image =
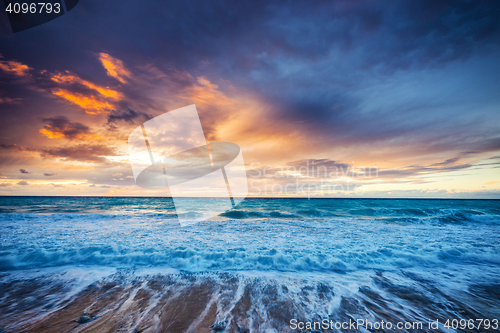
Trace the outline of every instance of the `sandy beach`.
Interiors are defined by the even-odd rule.
[[[272,279],[230,274],[167,274],[145,275],[130,270],[113,273],[86,286],[74,284],[76,279],[68,277],[61,279],[66,273],[62,269],[54,276],[37,273],[38,277],[19,279],[4,273],[0,290],[0,326],[3,332],[206,332],[301,332],[289,324],[294,317],[298,322],[324,322],[343,323],[362,318],[377,322],[424,322],[424,329],[378,330],[385,332],[445,332],[441,326],[439,330],[426,329],[423,316],[430,318],[492,318],[499,315],[500,295],[500,285],[475,285],[467,292],[450,295],[443,293],[424,280],[419,280],[416,276],[410,277],[416,283],[415,288],[399,285],[382,273],[377,274],[373,281],[380,289],[376,291],[368,287],[361,288],[350,296],[335,296],[340,285],[328,285],[322,282],[291,278]],[[305,332],[357,332],[357,329],[321,329],[317,330],[301,330]],[[460,332],[478,332],[474,329],[465,329]],[[495,330],[480,329],[481,333]],[[421,290],[427,290],[430,294],[424,295]],[[79,288],[83,289],[73,294]]]

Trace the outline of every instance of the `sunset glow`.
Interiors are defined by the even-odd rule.
[[[17,52],[5,41],[0,61],[2,122],[0,144],[2,185],[0,194],[45,194],[43,187],[59,181],[58,193],[66,195],[169,195],[136,187],[131,175],[126,139],[132,130],[154,116],[195,103],[207,141],[233,142],[242,148],[249,179],[250,196],[274,196],[263,187],[295,189],[275,196],[298,196],[297,185],[317,186],[319,196],[358,196],[353,189],[362,186],[364,197],[428,197],[499,198],[500,192],[499,84],[498,44],[493,36],[480,38],[489,21],[473,21],[460,27],[478,41],[473,44],[433,23],[411,15],[404,5],[378,15],[368,26],[360,26],[355,16],[371,8],[339,3],[328,9],[337,20],[331,20],[310,9],[320,22],[311,25],[307,18],[292,11],[290,20],[300,28],[284,30],[280,15],[269,21],[260,14],[246,23],[259,38],[252,38],[248,29],[229,31],[223,29],[202,39],[191,39],[206,32],[200,23],[193,23],[195,33],[162,31],[146,42],[133,33],[109,31],[109,44],[90,44],[71,61],[53,62],[40,61],[40,56]],[[46,58],[66,47],[81,48],[75,41],[64,47],[60,34],[50,34],[51,50],[44,51]],[[119,41],[126,37],[136,40],[145,50],[124,50]],[[442,9],[434,14],[446,22],[454,17],[454,9]],[[17,36],[38,45],[38,29]],[[336,34],[336,27],[352,26],[350,38]],[[328,169],[328,175],[311,175],[306,172],[319,167]],[[363,177],[360,171],[367,168],[379,171],[375,176]],[[45,29],[63,29],[61,20],[47,25]],[[259,34],[263,22],[267,22],[271,35]],[[217,42],[216,34],[227,36],[223,45],[209,46]],[[408,17],[405,28],[398,24],[398,16]],[[412,44],[402,37],[403,31],[416,39]],[[67,31],[80,35],[78,22]],[[193,45],[188,53],[180,53],[181,45]],[[318,40],[314,35],[326,35],[329,40]],[[85,171],[71,169],[76,165],[85,166]],[[67,179],[76,180],[75,185],[67,185]],[[102,34],[91,29],[88,36]],[[105,17],[95,18],[105,26]],[[344,175],[329,175],[334,170]]]

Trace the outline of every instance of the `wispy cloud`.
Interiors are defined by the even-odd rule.
[[[122,61],[113,57],[106,53],[99,53],[99,59],[106,70],[108,75],[116,79],[122,83],[127,83],[126,79],[131,77],[131,73],[126,69]]]
[[[39,131],[44,135],[49,138],[64,138],[68,139],[89,140],[105,140],[102,136],[95,134],[91,133],[89,127],[80,123],[76,122],[70,122],[67,117],[61,116],[49,118],[44,118],[43,121],[48,124]]]
[[[113,105],[98,95],[90,94],[86,95],[79,93],[69,91],[65,89],[53,89],[53,94],[60,97],[65,99],[70,102],[80,107],[90,114],[103,113],[107,112],[113,109]]]
[[[0,104],[20,104],[21,102],[21,98],[16,98],[4,97],[0,97]]]
[[[51,76],[51,80],[59,84],[51,91],[55,95],[61,97],[72,103],[77,105],[90,114],[105,113],[115,108],[115,102],[119,101],[123,96],[121,93],[115,90],[97,85],[87,80],[82,79],[76,75],[66,71],[64,74],[58,73]]]
[[[128,109],[124,111],[116,111],[109,114],[107,118],[108,124],[113,124],[119,121],[123,121],[130,124],[135,124],[136,120],[140,120],[144,121],[148,120],[152,118],[152,116],[146,113],[139,111],[135,111],[131,109]]]
[[[2,71],[22,77],[28,75],[28,73],[31,68],[24,64],[23,63],[11,60],[0,60],[0,68]],[[2,57],[0,54],[0,58]]]
[[[103,163],[107,161],[107,157],[116,155],[115,148],[104,145],[90,144],[80,144],[78,145],[57,147],[43,148],[38,150],[42,157],[58,158],[62,159],[66,161],[71,161],[94,162]]]

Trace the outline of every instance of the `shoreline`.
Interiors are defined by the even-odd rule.
[[[258,272],[212,272],[188,273],[162,268],[143,269],[139,270],[68,266],[55,269],[4,272],[0,274],[0,327],[5,332],[194,332],[224,332],[301,332],[290,328],[292,318],[299,322],[320,322],[324,320],[338,323],[363,318],[376,322],[421,321],[425,318],[442,320],[448,318],[498,318],[500,314],[500,285],[471,285],[465,289],[461,287],[445,290],[411,272],[400,274],[378,271],[363,272],[363,276],[319,273],[316,278],[289,274],[278,276],[272,273],[262,274]],[[439,332],[442,330],[427,330],[423,332]],[[323,330],[330,333],[336,330]]]

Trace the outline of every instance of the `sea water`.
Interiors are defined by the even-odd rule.
[[[441,331],[447,319],[500,319],[500,200],[316,199],[247,199],[233,209],[213,219],[182,226],[177,221],[173,201],[168,198],[0,197],[0,268],[5,298],[16,293],[8,288],[10,282],[22,280],[39,281],[50,278],[52,284],[58,279],[71,287],[59,292],[59,298],[69,300],[90,284],[103,279],[133,280],[141,277],[168,275],[183,279],[190,276],[198,281],[205,279],[213,285],[224,284],[229,275],[236,284],[224,304],[219,288],[214,294],[212,303],[218,304],[217,321],[224,321],[229,330],[238,315],[253,332],[290,329],[290,318],[273,316],[274,306],[280,305],[289,316],[303,322],[326,319],[340,321],[362,318],[426,322],[439,319]],[[255,289],[250,307],[244,314],[233,309],[248,289]],[[25,310],[3,303],[9,313],[16,314]],[[3,320],[6,327],[16,328],[16,322]]]

